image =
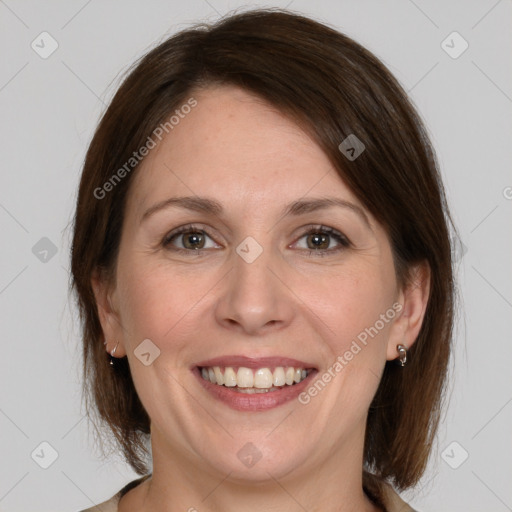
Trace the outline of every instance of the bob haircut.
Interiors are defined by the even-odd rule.
[[[386,230],[392,248],[397,283],[413,285],[412,267],[421,262],[427,262],[431,272],[430,294],[423,324],[404,369],[389,361],[368,412],[364,449],[363,486],[367,493],[378,500],[382,480],[401,490],[414,486],[424,473],[439,423],[447,377],[453,326],[455,290],[451,249],[451,219],[435,155],[422,122],[404,90],[379,59],[352,39],[325,25],[282,9],[258,9],[225,17],[212,25],[201,24],[180,32],[162,42],[134,64],[103,115],[87,151],[78,192],[71,253],[72,289],[76,292],[82,327],[84,392],[88,417],[99,415],[99,423],[111,431],[127,462],[140,475],[148,472],[147,462],[150,421],[134,387],[127,358],[120,358],[113,369],[109,366],[91,280],[95,271],[113,283],[124,215],[125,199],[137,167],[112,184],[113,174],[147,143],[149,136],[198,90],[224,84],[235,85],[262,98],[298,124],[321,147],[344,182]],[[359,157],[350,161],[340,150],[338,145],[353,133],[366,147]]]

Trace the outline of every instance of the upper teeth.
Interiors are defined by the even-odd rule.
[[[244,367],[226,367],[222,370],[218,365],[213,367],[202,367],[201,372],[204,379],[216,384],[228,387],[251,388],[257,388],[261,389],[270,388],[277,386],[292,385],[299,382],[307,377],[308,372],[305,368],[283,367],[276,367],[273,371],[269,368],[252,369]]]

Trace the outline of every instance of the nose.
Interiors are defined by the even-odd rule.
[[[290,323],[293,316],[293,293],[287,286],[281,259],[270,249],[265,248],[255,260],[251,262],[233,251],[233,268],[219,285],[223,287],[216,306],[216,319],[223,327],[250,335],[262,335],[271,331],[284,329]]]

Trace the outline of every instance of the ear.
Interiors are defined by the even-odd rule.
[[[104,338],[105,349],[109,354],[117,346],[114,357],[122,357],[126,355],[124,334],[117,309],[115,290],[112,286],[107,277],[99,271],[95,270],[91,278],[91,283],[96,302],[98,314],[102,329]]]
[[[415,343],[421,328],[429,298],[431,275],[430,267],[426,261],[412,268],[410,272],[411,277],[404,288],[400,290],[397,303],[401,305],[401,309],[391,328],[387,350],[387,360],[397,359],[398,356],[397,345],[402,344],[408,349]]]

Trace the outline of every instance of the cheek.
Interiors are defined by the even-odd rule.
[[[392,307],[394,294],[394,288],[384,272],[366,266],[364,270],[334,273],[323,284],[318,284],[309,288],[309,299],[315,313],[323,322],[329,328],[325,330],[330,340],[331,349],[338,356],[350,348],[352,341],[359,340],[361,347],[366,348],[371,344],[364,341],[381,339],[386,336],[393,313]],[[387,314],[385,321],[381,321],[381,315]]]
[[[197,331],[198,320],[197,313],[208,299],[207,293],[215,284],[213,277],[203,272],[195,278],[189,273],[182,275],[175,269],[171,269],[168,265],[146,265],[142,262],[134,261],[124,266],[119,273],[121,313],[123,327],[129,338],[128,342],[132,346],[147,338],[151,339],[159,346],[172,341],[174,348],[179,349],[180,340],[190,339],[192,334]]]
[[[324,389],[323,385],[313,383],[307,392],[312,392],[311,396],[322,395],[323,403],[311,401],[317,404],[316,414],[324,416],[326,424],[334,416],[343,419],[329,427],[335,431],[345,428],[350,428],[355,417],[364,422],[368,408],[377,389],[386,360],[387,341],[391,325],[396,314],[393,308],[394,294],[394,281],[381,269],[367,265],[362,269],[353,269],[353,272],[337,272],[328,280],[309,289],[314,291],[310,304],[314,309],[310,318],[318,317],[317,326],[328,349],[325,367],[318,377],[326,383],[324,392],[318,389]]]

